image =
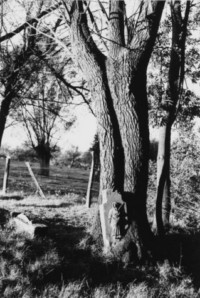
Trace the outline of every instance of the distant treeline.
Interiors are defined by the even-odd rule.
[[[76,148],[73,148],[64,152],[65,153],[61,153],[60,149],[58,147],[58,150],[52,154],[52,163],[59,166],[69,166],[79,168],[79,167],[83,168],[87,168],[90,167],[91,163],[91,151],[81,152]],[[4,158],[8,155],[10,155],[12,159],[19,161],[24,161],[37,162],[38,160],[36,153],[33,148],[22,147],[18,147],[14,149],[6,148],[2,148],[0,151],[0,158]],[[150,149],[149,156],[150,160],[155,161],[157,157],[158,143],[155,139],[150,142]]]

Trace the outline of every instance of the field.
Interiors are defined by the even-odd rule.
[[[22,212],[27,215],[32,222],[48,224],[48,234],[44,237],[28,238],[24,235],[17,234],[8,228],[0,231],[0,297],[21,297],[25,298],[38,297],[66,298],[93,297],[97,298],[118,297],[130,298],[173,297],[200,297],[198,290],[200,282],[200,237],[197,233],[193,234],[188,232],[181,239],[177,235],[175,243],[171,234],[171,245],[169,249],[180,253],[178,258],[159,261],[149,264],[139,264],[126,267],[110,257],[105,258],[102,252],[98,251],[89,239],[89,235],[96,208],[96,203],[89,210],[85,206],[85,197],[89,172],[85,170],[52,167],[50,178],[45,179],[37,175],[38,180],[47,198],[43,199],[34,194],[34,186],[23,163],[12,162],[11,167],[9,185],[9,191],[23,191],[25,197],[22,201],[8,200],[0,200],[0,208],[6,208],[12,211]],[[96,182],[93,188],[93,197],[97,196],[98,185]],[[37,165],[33,164],[32,168],[37,174]],[[0,174],[0,180],[3,175],[3,170]]]
[[[51,166],[50,174],[47,178],[38,174],[39,172],[39,163],[30,163],[33,171],[45,195],[49,195],[53,194],[62,195],[69,193],[74,192],[83,196],[84,197],[86,195],[89,176],[89,170],[73,168],[73,169],[66,167],[61,167]],[[8,192],[18,191],[19,192],[23,192],[27,195],[33,195],[36,190],[35,186],[24,162],[20,162],[11,160],[10,169],[9,179],[8,184]],[[0,159],[0,188],[2,187],[5,161],[4,159]],[[96,197],[98,194],[98,183],[94,181],[92,188],[92,196]]]

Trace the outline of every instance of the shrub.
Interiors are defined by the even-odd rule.
[[[199,152],[200,148],[198,135],[190,132],[186,132],[179,135],[181,136],[172,144],[171,159],[171,178],[172,186],[171,190],[173,202],[173,209],[174,215],[177,220],[182,220],[182,218],[185,218],[185,225],[197,228],[200,221],[200,216],[198,211],[200,207],[200,162]]]
[[[32,148],[22,147],[17,147],[17,148],[11,151],[11,155],[13,159],[20,161],[37,161],[37,157],[35,152]]]

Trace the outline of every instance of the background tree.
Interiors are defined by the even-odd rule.
[[[72,149],[67,151],[67,155],[66,159],[67,159],[69,163],[69,167],[71,168],[75,166],[75,164],[80,158],[81,154],[79,150],[78,151],[78,147],[74,146],[71,148]]]
[[[7,117],[9,113],[12,101],[18,98],[20,92],[24,93],[23,92],[26,87],[25,86],[26,79],[28,74],[30,74],[30,67],[28,70],[27,65],[28,61],[32,54],[32,49],[34,46],[34,41],[28,42],[28,44],[23,47],[18,47],[11,50],[5,49],[7,48],[2,47],[0,52],[0,56],[2,67],[0,72],[1,92],[2,102],[1,100],[0,115],[0,146],[1,144],[4,131],[6,125]],[[25,71],[26,73],[26,77],[24,77]]]
[[[52,75],[44,69],[40,74],[37,74],[37,80],[28,91],[24,99],[19,102],[20,114],[16,115],[21,118],[26,129],[30,144],[36,153],[40,163],[40,174],[47,176],[49,175],[49,165],[52,154],[57,148],[54,138],[58,130],[58,124],[59,120],[65,125],[65,129],[69,129],[73,123],[75,119],[70,119],[66,108],[67,104],[67,99],[68,93],[63,94],[64,89],[61,90],[57,81],[54,81]]]
[[[63,34],[63,24],[59,16],[58,8],[61,3],[53,5],[54,0],[47,3],[43,0],[39,0],[35,2],[23,0],[15,3],[22,15],[21,19],[17,21],[11,17],[13,13],[9,11],[9,5],[1,6],[1,9],[7,11],[6,15],[1,14],[1,30],[2,34],[0,40],[1,45],[0,58],[1,63],[0,80],[1,84],[0,88],[1,92],[0,127],[0,145],[2,138],[6,123],[7,117],[11,111],[17,108],[20,100],[24,98],[26,90],[30,89],[34,80],[29,79],[33,73],[42,72],[41,65],[45,64],[52,73],[68,91],[68,96],[72,98],[77,94],[88,104],[86,96],[83,92],[87,93],[87,89],[83,87],[83,82],[77,81],[77,72],[70,56],[69,39],[69,33]],[[49,13],[52,13],[52,17],[49,17]],[[24,19],[25,23],[20,24]],[[14,39],[15,35],[18,38]],[[36,74],[35,79],[38,79]]]

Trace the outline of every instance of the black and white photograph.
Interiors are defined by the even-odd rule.
[[[0,0],[0,297],[5,298],[200,298],[200,0]]]

